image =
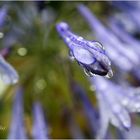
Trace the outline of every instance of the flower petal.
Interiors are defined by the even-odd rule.
[[[1,55],[0,57],[0,67],[1,77],[3,81],[7,84],[13,84],[17,83],[17,82],[19,78],[17,73],[13,67],[5,61],[3,57]]]
[[[73,54],[74,56],[77,60],[78,61],[84,64],[91,64],[96,61],[94,60],[96,59],[94,59],[92,54],[87,50],[79,47],[73,47]]]

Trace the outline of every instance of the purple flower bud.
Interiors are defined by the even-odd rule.
[[[33,130],[32,131],[34,140],[35,139],[48,139],[48,130],[44,116],[42,108],[40,103],[39,102],[35,102],[37,103],[34,103],[33,113],[34,117],[33,115],[34,119]]]
[[[111,68],[111,63],[105,52],[104,48],[103,47],[99,42],[93,41],[89,41],[80,36],[76,35],[73,33],[72,33],[68,24],[64,22],[63,22],[56,24],[56,28],[58,32],[63,39],[67,46],[69,47],[71,56],[73,56],[77,62],[81,65],[89,76],[93,76],[93,74],[103,75],[102,76],[108,75],[108,77],[112,77],[113,75]]]
[[[13,113],[11,125],[10,130],[8,137],[8,139],[26,139],[26,137],[27,139],[25,130],[24,125],[24,121],[23,116],[24,116],[23,112],[24,114],[23,105],[23,90],[22,88],[18,88],[13,102]]]

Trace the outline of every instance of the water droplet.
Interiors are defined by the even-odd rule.
[[[69,51],[69,56],[72,61],[75,59],[74,55],[73,55],[72,51]]]
[[[104,50],[105,50],[104,46],[100,43],[98,42],[94,42],[94,44],[95,46]]]
[[[114,77],[113,76],[113,72],[114,71],[110,70],[109,71],[105,77],[108,78]]]
[[[66,42],[69,43],[71,41],[70,38],[66,37]]]
[[[90,71],[88,71],[88,70],[84,68],[84,72],[87,76],[91,77],[96,76],[95,74]]]
[[[79,36],[77,39],[78,41],[82,41],[83,39],[84,38]]]

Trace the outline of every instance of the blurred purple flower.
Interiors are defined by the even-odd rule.
[[[3,6],[0,10],[0,28],[3,26],[6,19],[8,8],[7,6]]]
[[[75,82],[74,82],[72,83],[71,84],[71,88],[72,86],[71,90],[72,89],[74,93],[74,97],[80,99],[81,103],[83,106],[85,114],[89,123],[90,128],[91,126],[92,137],[95,137],[97,135],[99,123],[99,117],[97,111],[93,106],[89,99],[88,98],[84,89],[80,85]]]
[[[9,84],[13,84],[17,83],[19,78],[17,73],[13,67],[8,63],[6,62],[4,58],[0,55],[0,73],[1,79],[2,79],[4,83]]]
[[[23,116],[24,117],[23,102],[23,90],[21,87],[17,89],[15,97],[13,101],[13,112],[11,125],[10,130],[8,137],[8,139],[25,139],[27,138],[26,135],[24,124],[24,120]]]
[[[66,44],[69,48],[70,50],[70,54],[84,69],[89,76],[93,76],[93,74],[103,75],[102,76],[108,75],[108,77],[112,77],[113,75],[111,68],[111,63],[105,52],[105,51],[102,45],[99,43],[95,41],[89,41],[80,36],[76,35],[73,33],[72,33],[68,24],[64,22],[63,22],[56,24],[56,28],[58,32],[63,39]]]
[[[33,113],[34,120],[32,134],[34,139],[48,139],[48,130],[45,119],[41,105],[39,102],[35,102],[34,104]]]
[[[125,43],[126,43],[136,51],[140,52],[140,47],[139,49],[140,44],[140,41],[139,40],[135,38],[130,34],[126,31],[125,30],[120,23],[120,22],[117,18],[113,17],[112,16],[109,20],[109,25],[114,33],[116,34],[119,39]]]
[[[135,53],[139,54],[139,59],[140,57],[140,46],[139,48],[140,44],[140,41],[132,36],[131,34],[126,31],[122,25],[121,26],[120,20],[116,19],[118,18],[112,17],[109,19],[109,25],[114,33],[115,33],[120,40],[121,41],[125,43],[126,45],[127,43],[127,47],[132,48],[135,52]],[[139,80],[140,80],[140,74],[139,70],[140,64],[138,65],[133,67],[132,71],[131,72],[133,76]]]
[[[3,55],[7,55],[4,53],[6,53],[10,50],[7,48],[3,48],[5,49],[1,51],[0,58],[0,76],[4,83],[5,82],[7,84],[13,84],[17,83],[17,82],[19,78],[17,73],[13,67],[5,61],[5,59],[1,56]],[[7,6],[3,6],[0,10],[0,28],[2,27],[5,21],[7,14],[8,7]]]
[[[136,4],[138,3],[134,1],[131,3],[126,2],[122,1],[116,1],[111,3],[114,7],[115,7],[121,10],[123,10],[121,11],[127,15],[125,16],[128,16],[130,20],[132,20],[135,25],[137,29],[138,30],[139,30],[140,22],[139,14],[140,12],[140,6]]]
[[[96,94],[99,102],[101,121],[101,128],[99,134],[100,137],[103,137],[105,134],[108,127],[109,122],[110,122],[121,130],[129,130],[131,126],[131,120],[129,114],[129,112],[140,112],[140,88],[135,88],[127,86],[121,86],[114,83],[104,78],[100,77],[94,77],[96,78],[91,78],[91,83],[95,85],[97,94]]]
[[[122,12],[124,13],[121,12],[121,13],[116,12],[118,13],[113,13],[116,19],[119,20],[119,21],[121,25],[125,30],[126,31],[131,34],[133,34],[137,32],[138,31],[136,27],[137,27],[135,23],[131,20],[127,13]]]
[[[122,133],[123,137],[126,139],[140,139],[140,127],[138,125],[134,125],[130,130],[131,131]]]
[[[79,5],[78,8],[78,9],[83,16],[89,24],[93,32],[99,40],[103,43],[106,48],[107,52],[108,55],[115,65],[119,67],[121,70],[126,71],[131,71],[134,67],[139,65],[139,57],[138,53],[133,50],[132,48],[128,47],[127,48],[127,44],[120,42],[120,41],[113,32],[106,27],[102,25],[102,24],[93,14],[87,7],[83,5]]]
[[[116,134],[117,138],[122,139],[140,139],[140,127],[137,125],[133,125],[130,129],[129,131],[120,131],[118,128],[117,131],[117,136]]]

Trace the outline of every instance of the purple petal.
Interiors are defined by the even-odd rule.
[[[92,57],[94,56],[87,50],[82,48],[76,47],[74,47],[73,50],[73,54],[76,59],[80,62],[86,64],[91,64],[96,60]]]
[[[17,73],[13,67],[5,61],[3,57],[1,55],[0,57],[0,74],[3,81],[7,84],[13,84],[17,83],[19,78]]]
[[[18,88],[13,102],[14,103],[13,106],[13,113],[11,125],[10,130],[8,137],[8,139],[26,139],[26,137],[27,139],[25,130],[24,125],[24,120],[23,116],[24,118],[23,101],[23,90],[22,88]]]
[[[33,128],[32,132],[33,134],[33,138],[38,139],[48,139],[48,130],[45,119],[41,105],[39,102],[37,102],[34,104],[34,108],[33,112],[34,116],[33,115],[34,119]]]

